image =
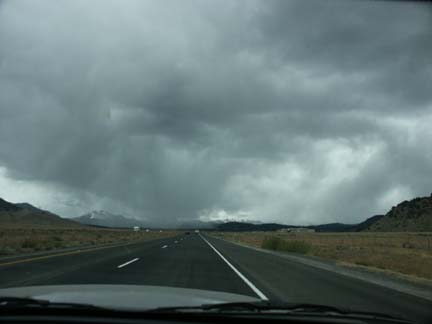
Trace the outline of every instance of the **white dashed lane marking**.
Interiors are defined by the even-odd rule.
[[[121,268],[130,264],[138,260],[139,260],[139,258],[135,258],[135,259],[129,261],[118,266],[118,268]]]

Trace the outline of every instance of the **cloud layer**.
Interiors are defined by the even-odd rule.
[[[4,198],[25,199],[17,193],[16,186],[28,185],[35,197],[52,190],[63,197],[38,200],[44,207],[71,216],[98,207],[122,212],[160,224],[171,224],[183,220],[227,217],[300,224],[336,221],[355,222],[386,210],[399,201],[432,192],[432,127],[432,13],[430,5],[371,1],[181,1],[73,1],[5,1],[0,3],[0,163],[4,185],[0,193]]]

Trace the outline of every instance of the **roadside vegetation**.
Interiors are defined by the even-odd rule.
[[[416,233],[373,233],[369,232],[349,233],[308,233],[246,232],[238,233],[218,232],[213,235],[232,241],[256,247],[272,250],[316,256],[330,260],[334,260],[341,264],[351,266],[365,266],[371,268],[398,273],[419,278],[432,279],[432,233],[428,232]]]
[[[281,251],[289,252],[306,254],[310,252],[312,247],[308,242],[297,240],[285,240],[279,237],[264,237],[261,246],[262,248]]]
[[[95,246],[109,244],[133,242],[143,241],[176,235],[175,231],[153,231],[147,232],[142,230],[135,232],[131,229],[123,229],[83,228],[79,229],[63,228],[18,228],[10,227],[10,228],[0,228],[0,257],[20,254],[74,247]]]

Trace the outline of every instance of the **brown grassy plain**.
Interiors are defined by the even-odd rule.
[[[358,265],[392,272],[418,278],[432,279],[432,233],[428,232],[416,233],[385,233],[379,232],[339,233],[266,233],[262,232],[224,233],[219,232],[212,234],[228,240],[256,247],[265,247],[269,248],[268,241],[276,238],[284,242],[301,243],[302,251],[310,255],[321,257],[325,259],[334,260],[345,265]],[[276,250],[284,250],[284,247],[296,246],[300,244],[285,244]],[[297,252],[292,250],[289,252]]]
[[[24,253],[28,253],[73,247],[84,246],[92,246],[117,243],[122,243],[143,241],[176,235],[175,231],[152,231],[148,232],[142,231],[135,232],[130,229],[111,229],[86,227],[76,228],[42,227],[25,227],[19,228],[11,226],[0,228],[0,256],[16,255]]]

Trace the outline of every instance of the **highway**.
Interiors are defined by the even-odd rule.
[[[341,306],[359,310],[380,312],[415,320],[421,323],[432,323],[432,302],[424,299],[343,275],[309,266],[275,255],[254,250],[215,238],[193,234],[183,235],[123,246],[97,249],[80,253],[65,253],[61,255],[49,257],[19,258],[12,261],[0,261],[0,288],[36,285],[91,284],[130,284],[168,286],[212,290],[248,295],[277,302],[303,302]]]

